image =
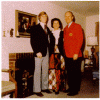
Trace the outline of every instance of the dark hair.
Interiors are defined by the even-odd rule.
[[[51,26],[53,29],[53,23],[54,21],[58,21],[60,26],[59,27],[61,30],[62,28],[62,24],[60,20],[61,19],[55,18],[54,17],[51,21]]]

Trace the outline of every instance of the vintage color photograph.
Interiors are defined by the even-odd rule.
[[[100,81],[99,58],[99,52],[100,48],[99,43],[99,11],[100,7],[99,5],[100,1],[79,1],[73,0],[51,1],[5,1],[1,0],[1,59],[1,99],[7,98],[8,99],[12,98],[33,99],[49,98],[54,99],[73,99],[71,98],[78,99],[76,98],[83,99],[89,99],[87,98],[100,99]]]

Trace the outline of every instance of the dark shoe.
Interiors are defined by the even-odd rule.
[[[70,92],[70,89],[66,89],[68,90],[64,90],[63,92],[68,93]]]
[[[41,92],[40,92],[37,92],[33,94],[37,94],[36,95],[41,97],[44,96]]]
[[[52,93],[50,90],[46,89],[47,90],[42,90],[42,92],[51,93]]]
[[[66,95],[71,96],[73,96],[78,94],[78,92],[70,92]]]
[[[56,92],[55,93],[55,94],[59,94],[59,91],[58,91]]]

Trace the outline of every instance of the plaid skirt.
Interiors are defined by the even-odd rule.
[[[50,60],[49,65],[49,89],[56,90],[54,89],[59,90],[60,88],[61,86],[62,88],[62,81],[64,83],[65,82],[65,78],[63,77],[64,75],[64,68],[65,70],[64,59],[62,63],[62,58],[60,54],[59,53],[55,53],[50,56],[50,58],[49,62]]]

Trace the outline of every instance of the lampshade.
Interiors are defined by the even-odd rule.
[[[92,37],[87,37],[87,45],[89,46],[98,45],[97,38],[96,36],[90,36]]]

